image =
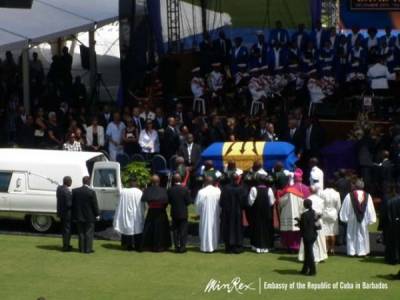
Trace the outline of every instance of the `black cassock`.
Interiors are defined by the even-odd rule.
[[[396,264],[400,263],[400,196],[395,197],[385,201],[382,206],[380,227],[383,231],[383,234],[385,246],[385,258],[386,262],[392,264]]]
[[[249,210],[250,214],[250,237],[251,245],[257,248],[263,249],[272,248],[273,246],[273,235],[274,233],[272,215],[272,208],[269,197],[268,192],[269,188],[265,186],[257,186],[257,196],[253,204]]]
[[[225,244],[229,246],[241,246],[243,239],[242,211],[246,204],[246,199],[247,199],[245,190],[242,186],[233,184],[227,184],[222,190],[220,199],[221,213],[221,228],[223,239]]]
[[[166,208],[168,204],[168,198],[166,190],[158,186],[150,186],[144,191],[141,201],[148,203],[148,210],[144,226],[143,235],[142,246],[144,250],[161,251],[168,249],[171,245],[171,240],[169,224]]]

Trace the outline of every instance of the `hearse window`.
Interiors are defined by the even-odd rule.
[[[117,187],[116,176],[116,170],[114,169],[99,169],[95,171],[93,183],[94,187],[111,188]]]
[[[9,188],[10,181],[12,176],[12,173],[4,172],[0,172],[0,192],[4,192],[2,193],[8,192]]]
[[[87,161],[86,164],[88,170],[88,174],[92,174],[93,168],[95,163],[98,162],[103,162],[107,161],[106,157],[104,155],[100,155],[98,156],[93,158]]]

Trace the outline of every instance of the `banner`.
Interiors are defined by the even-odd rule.
[[[345,29],[350,29],[353,27],[357,27],[361,29],[367,29],[371,27],[374,27],[378,29],[383,29],[386,27],[390,27],[394,29],[400,29],[400,10],[395,8],[389,9],[389,4],[393,7],[400,7],[400,1],[378,0],[340,0],[340,15],[341,27]],[[382,4],[386,4],[387,8],[383,8]]]
[[[351,10],[362,11],[368,11],[373,10],[371,11],[382,10],[392,11],[395,10],[400,10],[400,1],[398,0],[350,0],[350,8]]]

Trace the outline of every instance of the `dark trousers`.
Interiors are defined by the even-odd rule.
[[[67,249],[70,247],[71,233],[71,213],[66,213],[65,215],[61,216],[62,234],[63,249]]]
[[[302,273],[313,275],[316,274],[316,269],[315,262],[314,258],[313,247],[315,240],[313,241],[304,241],[303,239],[304,247],[304,261],[303,266]]]
[[[80,252],[85,253],[89,253],[93,251],[93,242],[95,227],[95,223],[93,222],[77,222],[77,226],[79,241],[79,248]]]
[[[129,251],[133,250],[140,251],[141,251],[141,248],[142,234],[132,235],[123,235],[122,233],[121,238],[121,247],[122,247]]]
[[[175,249],[184,249],[186,248],[188,229],[188,223],[187,219],[174,219],[173,221],[172,219],[172,224],[173,238]]]

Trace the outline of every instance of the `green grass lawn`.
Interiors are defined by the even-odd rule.
[[[275,20],[282,20],[285,27],[292,28],[296,28],[298,23],[305,23],[308,27],[311,23],[311,17],[309,7],[309,0],[237,0],[222,0],[218,1],[214,0],[209,0],[209,9],[219,11],[220,9],[217,3],[221,3],[222,11],[231,15],[232,19],[233,27],[255,27],[259,28],[263,27],[274,26]],[[199,4],[200,0],[194,0],[194,4]],[[192,3],[192,0],[184,0],[187,2]],[[267,11],[267,3],[269,3],[269,8]]]
[[[227,255],[223,253],[205,254],[197,252],[197,248],[191,248],[189,252],[183,255],[171,253],[137,253],[120,251],[117,242],[96,241],[95,246],[96,253],[88,255],[75,252],[63,253],[59,251],[60,240],[55,238],[8,236],[0,235],[0,251],[1,255],[0,272],[0,300],[36,299],[41,295],[48,300],[59,299],[174,299],[267,299],[347,299],[397,299],[400,294],[400,286],[398,282],[388,280],[387,274],[397,272],[399,268],[384,264],[382,258],[353,259],[339,256],[332,257],[318,267],[318,276],[313,278],[301,276],[296,273],[302,267],[296,260],[296,256],[278,253],[259,255],[247,252],[240,255]],[[202,291],[211,278],[227,282],[238,276],[246,283],[254,282],[254,286],[258,288],[258,280],[269,282],[326,282],[333,283],[337,281],[350,282],[383,282],[388,284],[388,290],[325,290],[321,291],[301,290],[280,291],[264,290],[260,296],[257,291],[248,291],[241,295],[234,292],[230,294],[224,291],[206,294]],[[77,241],[73,239],[73,245],[77,247]]]

